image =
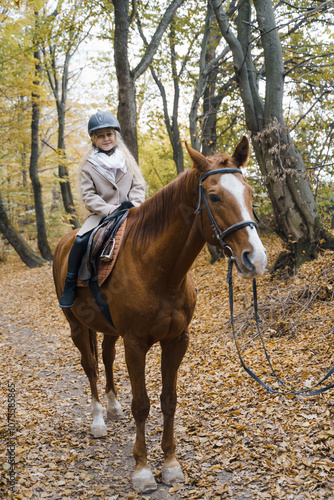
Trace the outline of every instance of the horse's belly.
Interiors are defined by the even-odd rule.
[[[157,342],[167,338],[177,337],[186,329],[190,322],[194,312],[195,302],[192,297],[183,297],[181,301],[170,300],[172,301],[160,300],[156,297],[150,301],[148,301],[139,308],[135,308],[130,306],[122,308],[124,313],[120,314],[120,308],[115,308],[117,325],[120,334],[123,336],[130,332],[139,337],[149,337],[152,342]]]

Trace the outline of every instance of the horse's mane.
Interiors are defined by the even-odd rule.
[[[181,204],[189,203],[189,189],[195,202],[194,184],[197,186],[199,174],[195,169],[190,169],[181,174],[167,185],[161,189],[135,209],[131,210],[126,229],[125,241],[131,233],[133,245],[140,244],[145,246],[155,241],[156,239],[175,218],[180,216],[180,208]]]

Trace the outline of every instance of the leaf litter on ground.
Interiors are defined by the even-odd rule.
[[[205,248],[193,266],[192,273],[198,293],[198,302],[190,329],[191,342],[178,374],[178,405],[175,423],[177,455],[186,476],[186,483],[167,487],[160,483],[162,419],[159,403],[160,387],[160,348],[154,345],[147,358],[147,385],[152,407],[147,427],[149,462],[158,482],[158,491],[147,495],[132,492],[131,477],[134,463],[132,453],[135,430],[131,412],[131,392],[121,340],[117,344],[115,376],[124,415],[120,421],[108,422],[108,437],[96,440],[90,436],[90,392],[87,379],[81,367],[79,353],[70,340],[69,328],[56,299],[50,266],[29,270],[14,256],[0,264],[0,332],[1,416],[0,495],[10,498],[87,499],[216,499],[333,499],[334,435],[332,390],[310,398],[287,395],[270,395],[247,375],[240,364],[231,331],[226,277],[228,264],[223,260],[211,265]],[[295,390],[311,388],[333,365],[333,312],[334,254],[324,251],[316,261],[305,263],[294,277],[266,274],[258,280],[259,314],[261,331],[274,368],[282,379]],[[234,271],[235,327],[239,346],[246,365],[269,385],[276,385],[263,353],[254,320],[251,282],[240,279]],[[7,410],[8,386],[15,383],[16,487],[13,494],[7,489],[8,461],[5,448],[8,441]],[[276,238],[265,238],[270,263],[273,263],[281,248]],[[99,387],[103,402],[104,373],[101,361]]]

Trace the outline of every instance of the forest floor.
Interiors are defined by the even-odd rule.
[[[33,499],[185,499],[334,499],[334,413],[333,390],[311,397],[271,394],[251,379],[240,365],[230,326],[225,260],[210,265],[208,252],[205,248],[193,266],[192,273],[198,293],[198,302],[190,330],[191,338],[190,346],[179,371],[176,423],[177,455],[186,477],[186,483],[166,487],[160,483],[162,417],[159,404],[160,385],[160,348],[154,345],[148,356],[147,385],[152,407],[147,427],[149,462],[158,483],[157,491],[146,495],[135,493],[132,488],[134,425],[130,410],[131,393],[120,340],[115,364],[118,395],[124,411],[124,418],[117,422],[107,422],[108,437],[94,440],[90,435],[90,393],[87,380],[81,368],[79,354],[69,337],[69,328],[56,299],[50,265],[29,271],[14,255],[0,265],[0,498]],[[265,344],[277,373],[293,390],[308,389],[333,366],[334,296],[334,253],[324,252],[317,260],[303,265],[296,276],[265,274],[258,282],[260,324]],[[253,317],[251,282],[241,280],[234,271],[235,325],[239,346],[246,364],[268,384],[277,388],[265,358]],[[13,494],[8,489],[9,465],[5,447],[15,439],[16,485]],[[264,238],[269,254],[269,265],[273,263],[280,249],[276,238]],[[15,434],[8,432],[8,398],[15,401]],[[104,373],[100,362],[100,394],[104,393]]]

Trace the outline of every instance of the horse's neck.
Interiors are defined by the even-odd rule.
[[[198,225],[197,216],[195,214],[196,204],[198,200],[198,177],[194,171],[191,171],[177,179],[172,189],[168,188],[168,193],[157,193],[157,198],[153,201],[148,200],[146,210],[150,210],[154,204],[160,208],[156,212],[155,224],[162,224],[165,228],[159,233],[155,237],[148,246],[145,258],[150,259],[153,267],[157,273],[168,277],[169,281],[177,286],[177,284],[182,282],[194,261],[204,245],[204,240]]]
[[[199,229],[195,215],[190,230],[188,225],[188,232],[184,231],[178,245],[175,245],[175,252],[177,249],[177,253],[174,256],[174,262],[170,264],[170,279],[176,283],[180,283],[184,278],[190,269],[193,263],[203,247],[205,241]]]

